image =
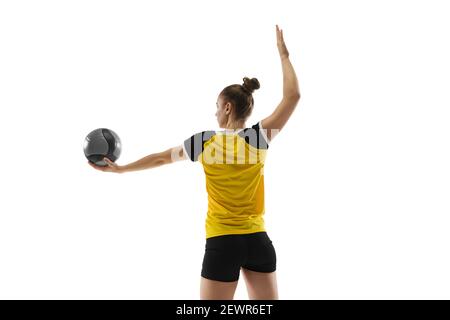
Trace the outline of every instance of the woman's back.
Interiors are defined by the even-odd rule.
[[[263,215],[264,215],[264,163],[268,146],[267,138],[258,122],[250,128],[246,128],[235,132],[223,131],[203,131],[192,136],[184,142],[185,151],[192,161],[198,161],[203,164],[206,180],[206,188],[208,195],[208,210],[206,220],[206,238],[228,234],[242,234],[265,231]]]

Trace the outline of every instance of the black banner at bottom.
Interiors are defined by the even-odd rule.
[[[105,317],[131,319],[277,319],[324,318],[334,319],[335,318],[356,319],[396,317],[403,318],[409,315],[416,317],[422,315],[428,319],[434,314],[446,315],[448,300],[312,300],[157,300],[3,300],[0,304],[5,315],[8,311],[16,317],[26,316],[52,318],[95,318],[104,319]]]

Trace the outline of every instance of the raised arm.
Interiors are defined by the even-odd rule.
[[[261,121],[262,128],[267,130],[267,136],[269,140],[273,138],[277,132],[283,128],[295,109],[300,99],[300,92],[297,77],[294,69],[289,59],[289,54],[283,36],[283,31],[276,26],[277,45],[280,56],[282,66],[283,78],[283,97],[281,101],[272,113],[271,115]]]
[[[126,165],[119,165],[111,161],[107,158],[104,158],[104,161],[109,165],[104,167],[96,165],[90,162],[88,163],[96,169],[101,171],[108,172],[123,173],[133,171],[149,169],[181,160],[186,160],[187,158],[183,151],[182,145],[174,147],[158,153],[154,153],[144,157],[136,161]]]

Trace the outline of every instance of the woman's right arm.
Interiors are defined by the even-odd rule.
[[[283,98],[271,115],[261,121],[262,128],[266,130],[268,139],[271,140],[284,126],[292,114],[300,99],[300,93],[297,76],[293,67],[289,59],[289,53],[286,47],[283,36],[283,32],[279,29],[277,24],[276,28],[277,40],[277,45],[279,52],[282,66],[283,78]]]

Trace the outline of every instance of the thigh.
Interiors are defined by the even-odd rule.
[[[264,272],[257,272],[253,271],[243,268],[242,270],[243,276],[245,280],[248,293],[249,299],[256,300],[274,300],[278,299],[278,290],[277,285],[276,272],[272,272],[268,273]]]
[[[200,296],[200,300],[232,300],[234,296],[238,281],[228,282],[217,281],[208,279],[201,277]]]

